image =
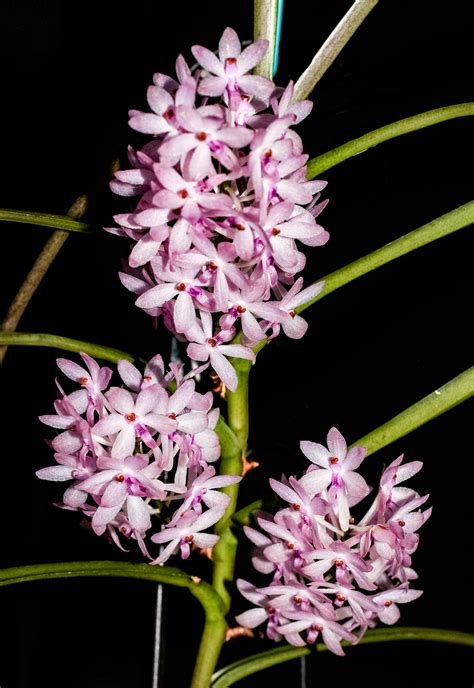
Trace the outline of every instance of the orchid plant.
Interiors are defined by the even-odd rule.
[[[302,473],[271,477],[267,496],[246,506],[239,503],[239,487],[254,466],[247,444],[249,427],[248,379],[264,347],[279,338],[302,339],[309,326],[300,313],[339,287],[409,252],[472,223],[474,203],[464,205],[315,282],[305,281],[305,266],[331,238],[322,224],[328,200],[324,171],[354,155],[391,138],[453,118],[474,114],[473,103],[444,107],[390,124],[311,160],[297,128],[314,107],[307,97],[354,33],[377,4],[377,0],[357,0],[296,82],[274,83],[282,3],[275,0],[255,0],[255,42],[243,43],[233,28],[226,27],[215,50],[195,44],[191,49],[192,59],[177,55],[174,75],[155,73],[147,92],[147,109],[130,111],[129,126],[143,137],[140,147],[128,149],[129,167],[115,166],[111,189],[123,198],[129,209],[116,214],[106,231],[121,238],[130,251],[119,279],[137,306],[149,316],[151,327],[168,329],[175,343],[172,360],[158,350],[148,361],[102,346],[58,336],[16,332],[16,327],[34,289],[70,231],[91,232],[91,226],[80,220],[86,205],[81,198],[66,217],[0,210],[0,219],[53,227],[57,230],[11,308],[0,336],[0,344],[53,346],[80,355],[56,360],[60,372],[53,412],[39,418],[49,428],[48,441],[52,456],[36,474],[41,479],[67,485],[55,506],[78,514],[84,526],[127,554],[131,549],[144,563],[114,561],[57,563],[9,568],[0,572],[0,584],[70,576],[116,576],[144,579],[188,589],[204,607],[205,623],[192,681],[193,688],[229,686],[252,673],[307,654],[315,645],[342,657],[350,644],[416,638],[474,646],[474,635],[451,630],[394,626],[402,613],[398,607],[421,596],[415,568],[420,529],[432,513],[425,496],[404,483],[421,470],[421,461],[395,457],[381,472],[378,487],[370,487],[359,470],[365,458],[472,396],[473,371],[465,372],[348,447],[338,428],[328,428],[326,447],[319,437],[303,437],[299,448],[307,463]],[[278,643],[274,648],[216,669],[224,642],[238,635],[263,636]],[[234,578],[239,541],[251,541],[252,579]],[[192,572],[199,552],[210,559],[204,576]]]

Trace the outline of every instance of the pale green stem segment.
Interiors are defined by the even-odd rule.
[[[238,494],[238,483],[222,490],[232,498],[223,517],[216,525],[215,531],[220,537],[212,552],[213,570],[213,586],[222,601],[221,617],[207,618],[199,650],[197,666],[193,679],[192,688],[208,688],[224,641],[226,628],[225,615],[230,609],[231,598],[227,586],[233,582],[238,540],[232,530],[232,519],[236,509]],[[242,457],[245,451],[248,433],[248,378],[251,365],[248,361],[232,359],[238,378],[238,386],[236,392],[228,392],[227,400],[228,416],[228,427],[224,425],[218,427],[221,445],[220,474],[242,474]]]
[[[356,31],[376,5],[379,0],[357,0],[326,40],[313,59],[311,63],[296,82],[292,102],[304,100],[312,91]]]
[[[324,283],[323,290],[314,298],[295,309],[298,313],[303,311],[317,301],[339,288],[368,273],[396,259],[431,242],[446,236],[458,230],[474,223],[474,200],[441,216],[417,229],[328,275],[316,281]]]
[[[216,672],[213,677],[211,688],[228,688],[244,678],[257,672],[275,665],[313,654],[314,650],[307,647],[301,648],[285,646],[257,654],[236,662]],[[385,642],[410,641],[425,641],[446,643],[474,647],[474,634],[446,629],[415,627],[397,627],[368,630],[358,644],[367,644]],[[326,651],[327,647],[322,643],[317,643],[316,648],[317,652]],[[347,642],[343,641],[342,646],[350,646]]]
[[[116,363],[120,360],[124,359],[129,361],[140,360],[128,353],[113,348],[107,347],[92,343],[56,335],[36,333],[0,332],[0,345],[42,346],[56,348],[78,353],[84,352],[93,357]]]
[[[269,46],[267,51],[260,63],[254,69],[255,74],[271,80],[273,76],[273,70],[276,36],[278,9],[278,0],[254,0],[254,41],[265,39],[269,41]]]
[[[374,430],[355,442],[350,446],[361,445],[367,449],[368,456],[389,445],[437,417],[472,397],[474,393],[474,367],[472,367],[447,383]],[[257,500],[234,514],[234,521],[240,525],[250,525],[252,512],[262,508],[263,500]]]
[[[68,216],[43,213],[0,209],[0,221],[35,225],[47,228],[51,228],[71,232],[86,233],[90,234],[95,231],[94,227],[87,223],[80,222],[72,219]]]
[[[5,332],[14,332],[33,295],[68,237],[69,233],[61,229],[56,229],[46,243],[20,287],[10,306],[0,329]],[[88,196],[79,196],[67,212],[68,216],[74,220],[81,218],[88,208]],[[5,357],[8,347],[3,345],[0,349],[0,366]]]
[[[307,177],[310,181],[327,170],[350,158],[393,138],[449,120],[461,117],[474,115],[474,103],[470,102],[439,108],[415,115],[389,124],[350,141],[336,148],[310,160],[307,165]]]

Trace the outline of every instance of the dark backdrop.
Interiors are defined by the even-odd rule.
[[[95,196],[88,217],[91,222],[105,226],[125,204],[108,191],[109,164],[133,142],[145,141],[127,128],[127,109],[145,107],[145,92],[154,71],[172,73],[175,56],[196,42],[214,48],[223,29],[232,24],[243,40],[252,37],[251,1],[182,3],[137,0],[132,4],[17,0],[2,3],[1,75],[3,82],[1,207],[64,213],[77,195],[91,190]],[[270,475],[298,473],[304,465],[297,449],[300,438],[323,442],[330,425],[336,425],[352,442],[464,370],[470,363],[469,287],[471,260],[466,229],[395,262],[326,298],[308,312],[309,332],[300,343],[281,338],[262,353],[252,374],[250,447],[261,464],[242,489],[242,504],[260,495]],[[317,88],[314,113],[300,128],[308,153],[315,155],[388,122],[426,110],[472,99],[472,4],[466,0],[382,0]],[[2,632],[0,680],[1,688],[151,686],[155,588],[152,584],[110,580],[88,580],[30,584],[0,590]],[[468,143],[472,143],[472,124],[466,117],[385,144],[325,173],[331,202],[321,221],[332,235],[328,246],[310,252],[305,279],[309,282],[468,201],[472,191]],[[43,439],[48,433],[36,417],[53,409],[56,350],[11,348],[3,369],[2,566],[48,561],[128,558],[78,526],[78,515],[54,509],[62,487],[38,481],[33,472],[52,460]],[[422,543],[414,561],[425,596],[402,610],[402,624],[468,629],[472,611],[472,421],[464,404],[367,460],[368,480],[374,483],[383,465],[404,451],[408,460],[424,460],[423,473],[412,482],[420,492],[430,492],[435,513],[422,532]],[[169,338],[162,328],[156,333],[115,276],[127,248],[124,241],[102,233],[93,237],[71,236],[31,303],[19,330],[59,333],[149,355],[169,350]],[[363,681],[366,686],[470,686],[468,651],[454,646],[422,645],[353,648],[343,660],[324,654],[309,663],[316,685]],[[296,78],[351,3],[347,0],[286,3],[278,84]],[[187,686],[202,623],[200,609],[190,597],[172,590],[166,593],[166,666],[162,686]],[[49,232],[38,228],[2,224],[2,304],[4,312]],[[241,683],[252,687],[265,680],[300,685],[297,661]],[[260,650],[259,642],[242,638],[225,649],[227,661]],[[239,573],[249,575],[244,548],[239,558]],[[242,611],[247,603],[237,600],[235,610]]]

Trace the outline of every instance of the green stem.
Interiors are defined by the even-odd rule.
[[[300,648],[289,646],[284,646],[251,656],[227,666],[215,673],[210,688],[227,688],[246,677],[271,666],[313,654],[315,652],[308,647]],[[415,627],[397,627],[368,630],[358,644],[367,644],[385,642],[410,641],[425,641],[447,643],[474,647],[474,634],[446,629]],[[318,643],[316,647],[317,651],[326,651],[327,647],[322,643]],[[342,645],[349,646],[347,642],[343,640]]]
[[[354,156],[393,138],[455,118],[474,115],[474,102],[453,105],[432,110],[391,123],[350,141],[334,149],[312,159],[308,163],[307,178],[312,179],[329,169]]]
[[[56,335],[36,333],[0,332],[0,345],[42,346],[56,348],[78,353],[83,352],[87,353],[92,356],[115,363],[122,359],[130,361],[141,360],[132,355],[114,348],[107,347],[92,343]]]
[[[235,365],[238,378],[238,386],[236,392],[228,392],[227,401],[228,425],[238,442],[231,445],[226,452],[222,454],[220,465],[221,474],[235,474],[240,475],[242,471],[242,458],[245,453],[248,434],[248,378],[251,366],[247,360],[234,359],[233,364]],[[232,530],[232,521],[236,508],[239,488],[239,484],[234,484],[222,490],[232,498],[223,517],[216,526],[216,533],[221,537],[213,551],[213,562],[214,566],[213,585],[222,597],[227,612],[230,607],[230,596],[227,587],[233,580],[237,543],[237,539]]]
[[[474,395],[474,367],[472,367],[411,406],[384,424],[380,426],[355,442],[350,446],[361,445],[367,449],[367,455],[370,455],[385,447],[470,398]],[[250,525],[252,512],[262,508],[263,500],[257,500],[235,513],[233,519],[240,525]]]
[[[474,219],[474,200],[443,215],[415,230],[322,278],[318,282],[324,282],[324,288],[317,296],[295,309],[298,313],[303,311],[317,301],[339,288],[393,260],[436,240],[446,236],[473,223]]]
[[[357,0],[336,27],[316,54],[311,63],[296,82],[293,98],[293,102],[297,102],[303,100],[311,93],[315,86],[335,60],[344,47],[379,0]]]
[[[368,454],[372,454],[406,435],[470,398],[474,395],[474,366],[414,404],[404,411],[355,442],[354,444],[366,447]]]
[[[273,71],[275,47],[278,7],[278,0],[254,0],[254,41],[264,39],[269,41],[269,46],[261,62],[254,68],[254,74],[265,77],[271,80],[273,76]]]
[[[52,228],[69,232],[87,233],[91,235],[95,230],[90,224],[77,221],[68,216],[58,215],[45,213],[0,209],[0,221],[10,222],[35,225],[47,228]]]
[[[193,679],[192,688],[206,688],[210,685],[211,677],[217,663],[225,637],[226,624],[225,615],[230,609],[231,598],[227,586],[233,582],[238,540],[232,530],[232,518],[236,509],[238,494],[238,485],[232,485],[222,490],[232,498],[224,515],[217,525],[215,531],[221,537],[213,549],[213,586],[222,601],[222,607],[206,620]],[[242,474],[242,457],[246,447],[248,431],[248,378],[251,366],[249,361],[233,360],[238,378],[238,386],[236,392],[228,392],[228,426],[221,426],[221,451],[220,470],[221,474]]]

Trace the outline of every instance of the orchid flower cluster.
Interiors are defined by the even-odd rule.
[[[399,484],[420,471],[423,463],[416,461],[401,465],[403,456],[398,457],[383,472],[377,494],[370,508],[357,524],[349,511],[371,491],[364,479],[356,470],[366,456],[366,450],[358,445],[348,450],[344,438],[336,428],[331,428],[327,438],[328,448],[312,442],[301,441],[301,451],[312,463],[299,480],[294,477],[282,481],[270,480],[272,490],[289,505],[272,516],[263,512],[257,519],[261,530],[245,526],[246,534],[255,545],[252,559],[254,567],[263,574],[274,574],[271,584],[260,589],[242,579],[237,582],[240,592],[256,606],[237,617],[238,624],[253,629],[266,621],[266,634],[273,640],[285,639],[292,645],[301,646],[314,643],[320,633],[326,646],[335,654],[342,655],[341,640],[357,643],[368,627],[374,627],[379,620],[387,624],[394,624],[401,616],[397,604],[412,601],[421,595],[423,591],[410,589],[410,582],[418,577],[411,567],[411,556],[417,548],[420,537],[415,533],[431,514],[431,508],[421,512],[419,508],[429,498]]]
[[[117,171],[111,185],[114,192],[126,196],[141,196],[134,211],[113,217],[119,226],[107,230],[133,240],[128,272],[119,275],[124,286],[138,296],[136,304],[154,317],[162,316],[166,327],[180,340],[188,343],[187,356],[196,361],[209,361],[225,385],[234,392],[238,381],[228,356],[254,360],[252,347],[267,337],[275,337],[282,328],[289,337],[300,338],[308,327],[294,309],[320,292],[322,283],[302,290],[303,280],[295,277],[305,266],[305,257],[296,244],[319,247],[329,239],[328,233],[315,221],[328,201],[317,202],[326,181],[306,181],[306,161],[301,139],[291,127],[308,115],[312,107],[310,100],[292,104],[293,83],[283,90],[264,77],[247,74],[261,61],[269,42],[260,39],[243,50],[235,30],[227,28],[220,39],[218,56],[200,45],[191,48],[198,65],[193,72],[180,54],[176,62],[177,80],[160,73],[155,74],[147,95],[151,113],[131,111],[130,127],[154,138],[140,150],[128,149],[132,169]],[[240,324],[243,335],[242,344],[229,344]]]
[[[212,409],[212,391],[202,395],[196,391],[193,377],[199,369],[187,375],[174,363],[166,373],[161,355],[156,355],[146,367],[143,376],[133,364],[125,360],[118,362],[118,373],[126,387],[109,387],[112,371],[82,352],[85,367],[66,359],[58,359],[57,363],[62,373],[80,387],[67,395],[58,383],[59,397],[55,404],[56,414],[41,416],[42,422],[61,431],[51,442],[57,464],[37,471],[38,478],[54,481],[73,481],[64,493],[60,508],[81,512],[96,535],[106,534],[120,549],[126,551],[120,540],[120,535],[137,541],[143,555],[154,564],[161,564],[179,550],[183,559],[189,557],[191,547],[210,548],[218,541],[217,535],[201,532],[214,524],[222,517],[230,498],[216,489],[241,481],[238,475],[218,475],[212,465],[220,456],[219,440],[214,430],[219,414],[219,409]],[[160,517],[162,529],[150,536],[152,542],[160,544],[161,552],[153,560],[144,541],[150,534],[153,516]],[[167,391],[170,386],[176,387],[174,392]]]

